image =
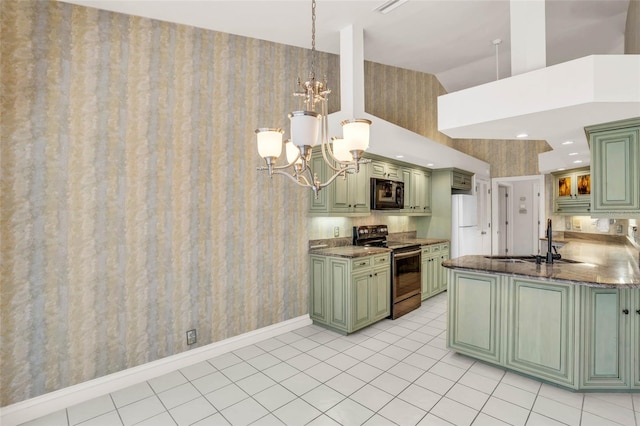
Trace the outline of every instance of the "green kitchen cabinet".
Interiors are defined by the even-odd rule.
[[[582,214],[586,215],[590,214],[591,208],[591,176],[590,167],[575,169],[569,171],[557,172],[552,173],[554,180],[554,214],[563,215],[569,215]]]
[[[356,174],[348,174],[346,179],[339,176],[329,188],[330,211],[334,213],[370,213],[370,186],[368,172],[368,164],[360,165],[361,171]]]
[[[503,303],[501,295],[502,291],[502,278],[496,275],[482,274],[456,270],[449,272],[447,342],[450,348],[482,360],[497,363],[502,362],[501,349],[502,309]]]
[[[332,184],[318,192],[318,198],[310,197],[309,214],[323,216],[365,216],[370,214],[370,163],[360,164],[360,169],[358,173],[347,173],[346,177],[338,176]],[[319,148],[315,148],[310,161],[311,168],[321,182],[325,182],[335,173],[326,163]]]
[[[449,274],[447,343],[456,352],[576,390],[625,391],[640,389],[640,288],[623,289],[589,286],[564,282],[540,280],[486,273],[449,269]]]
[[[404,185],[404,212],[416,216],[427,216],[431,215],[431,172],[419,169],[407,168],[401,168],[401,174]]]
[[[422,300],[425,300],[447,290],[447,279],[448,275],[441,263],[449,258],[449,243],[441,243],[424,246],[422,248],[422,261],[421,265],[422,275],[422,283],[421,294]]]
[[[631,335],[636,337],[634,341],[632,338],[632,359],[631,357],[632,365],[632,375],[633,379],[632,388],[636,390],[640,390],[640,289],[628,292],[630,293],[629,300],[631,301],[630,305],[631,325]]]
[[[398,181],[401,180],[400,169],[398,165],[382,161],[374,160],[371,163],[371,177],[376,178],[394,180]]]
[[[448,243],[444,243],[440,245],[440,251],[439,256],[440,258],[437,263],[438,267],[438,281],[440,285],[439,292],[446,291],[448,287],[448,274],[447,269],[442,266],[442,263],[450,259],[449,245]]]
[[[345,334],[358,330],[389,316],[390,312],[390,254],[380,254],[352,259],[347,258],[317,255],[310,255],[311,261],[311,286],[309,294],[310,316],[315,323]]]
[[[309,210],[311,213],[318,212],[324,213],[329,211],[328,196],[326,189],[318,192],[318,197],[310,196],[310,206]],[[311,157],[310,164],[311,169],[316,173],[318,178],[321,182],[325,182],[328,177],[327,166],[323,159],[322,155],[316,153]]]
[[[586,127],[585,131],[588,136],[591,154],[591,170],[593,182],[591,201],[592,206],[591,215],[595,217],[619,217],[623,218],[640,214],[640,118],[634,118],[615,122]]]
[[[584,333],[581,351],[584,360],[581,383],[581,387],[586,389],[591,388],[621,389],[628,388],[630,376],[627,371],[631,366],[629,362],[633,357],[633,348],[626,346],[631,339],[632,328],[633,311],[629,311],[631,301],[629,292],[604,288],[582,288],[581,304]]]
[[[574,363],[575,343],[575,285],[558,283],[548,284],[543,282],[518,278],[510,278],[507,292],[508,310],[506,333],[507,344],[505,366],[529,374],[534,374],[546,380],[572,387],[575,385]]]
[[[455,190],[466,191],[472,191],[473,173],[463,170],[455,168],[451,168],[451,188]]]

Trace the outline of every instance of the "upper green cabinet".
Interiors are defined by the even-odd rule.
[[[370,214],[370,184],[369,180],[371,163],[360,165],[360,171],[354,174],[350,173],[345,177],[339,175],[332,184],[318,192],[318,198],[311,197],[309,213],[325,216],[361,216]],[[325,162],[321,152],[316,148],[310,161],[311,168],[321,182],[324,182],[332,176],[334,172]]]
[[[371,177],[384,179],[395,180],[402,180],[400,176],[400,168],[398,165],[382,161],[375,160],[371,162]]]
[[[628,217],[640,214],[640,118],[626,120],[592,126],[585,128],[589,140],[591,153],[591,170],[593,182],[591,198],[592,207],[591,215],[595,217]]]
[[[405,187],[404,212],[417,215],[431,215],[431,172],[418,169],[402,168],[401,173]]]
[[[346,179],[343,177],[338,177],[333,184],[329,186],[329,207],[332,212],[337,213],[369,213],[370,209],[369,179],[367,171],[369,164],[361,165],[360,172],[356,174],[349,174]]]
[[[467,191],[471,191],[472,187],[473,177],[473,173],[468,172],[460,169],[453,168],[451,171],[451,188],[456,190]]]
[[[396,163],[380,160],[384,157],[366,155],[373,161],[361,165],[359,173],[355,174],[347,174],[346,179],[342,176],[337,177],[332,184],[320,191],[317,198],[311,197],[310,201],[309,214],[317,216],[365,216],[371,213],[370,201],[371,195],[371,178],[385,179],[405,182],[405,203],[403,209],[388,211],[395,215],[418,216],[431,216],[431,171],[428,169],[413,167],[405,163]],[[315,148],[310,161],[311,168],[321,182],[325,182],[335,173],[325,162],[320,150]]]
[[[591,210],[591,176],[590,167],[567,171],[552,173],[554,180],[554,213],[559,215],[568,214],[589,214]]]

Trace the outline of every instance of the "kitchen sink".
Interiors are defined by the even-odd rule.
[[[483,256],[487,259],[507,263],[536,263],[536,255],[530,255],[528,256]],[[560,259],[554,259],[553,263],[564,264],[578,264],[583,262],[581,262],[569,259],[562,258]],[[546,263],[544,255],[541,258],[541,263]]]

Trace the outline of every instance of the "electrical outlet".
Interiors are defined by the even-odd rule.
[[[197,341],[196,329],[191,329],[186,332],[187,340],[187,345],[192,345],[196,343]]]
[[[334,229],[334,237],[339,237],[339,226],[335,226]]]

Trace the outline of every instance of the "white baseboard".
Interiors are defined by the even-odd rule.
[[[15,426],[77,404],[171,372],[220,355],[311,324],[309,314],[298,317],[197,348],[108,375],[0,408],[0,424],[4,426]]]

